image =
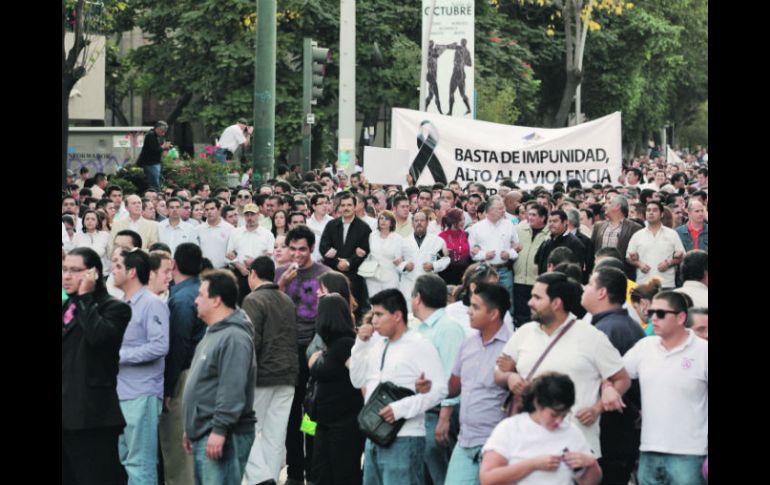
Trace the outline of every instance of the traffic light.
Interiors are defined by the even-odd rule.
[[[304,85],[305,89],[309,94],[309,104],[316,105],[318,99],[323,95],[323,79],[326,73],[326,66],[331,60],[331,53],[328,48],[318,47],[317,42],[305,37],[304,41],[303,70]]]
[[[311,167],[310,153],[311,149],[311,125],[315,123],[315,117],[312,112],[311,106],[316,105],[318,99],[323,95],[323,82],[326,72],[326,66],[331,60],[330,48],[318,47],[318,43],[310,38],[304,38],[303,47],[303,142],[303,171],[309,171]]]

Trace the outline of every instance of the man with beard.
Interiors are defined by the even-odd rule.
[[[551,272],[539,276],[533,286],[529,307],[532,313],[532,321],[522,326],[515,332],[504,348],[495,371],[495,382],[500,385],[506,385],[513,394],[521,394],[529,383],[526,379],[536,362],[554,338],[561,336],[559,340],[537,368],[532,378],[549,371],[567,374],[575,384],[575,403],[573,410],[578,426],[584,434],[597,458],[601,457],[599,431],[599,417],[605,411],[620,409],[623,405],[620,396],[627,391],[631,383],[618,350],[612,345],[605,334],[588,323],[577,319],[574,313],[580,304],[581,288],[579,283],[558,272]],[[617,392],[613,393],[603,387],[611,387]]]

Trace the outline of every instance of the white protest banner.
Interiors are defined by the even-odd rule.
[[[474,55],[475,21],[473,0],[435,0],[435,4],[428,47],[427,76],[423,82],[427,83],[426,90],[426,111],[434,113],[442,113],[457,117],[472,119],[474,103]],[[431,0],[422,0],[422,25],[423,33],[427,30],[431,4]]]
[[[617,183],[622,170],[621,113],[617,112],[573,127],[551,129],[504,125],[480,121],[461,119],[430,113],[394,108],[392,112],[392,148],[409,150],[410,173],[418,185],[430,185],[436,182],[447,183],[455,179],[463,186],[470,182],[481,182],[494,194],[501,180],[508,178],[524,190],[540,186],[551,188],[558,180],[565,183],[570,179],[578,179],[583,185]]]
[[[669,145],[666,146],[667,154],[667,164],[672,165],[683,165],[684,163],[683,161]]]
[[[398,185],[402,186],[406,185],[406,176],[410,163],[409,152],[405,150],[364,146],[364,159],[363,172],[365,177],[370,183],[388,185]]]

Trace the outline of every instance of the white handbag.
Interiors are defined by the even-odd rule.
[[[380,279],[381,271],[379,262],[373,258],[370,253],[367,258],[359,267],[358,271],[358,275],[364,278],[371,278]]]

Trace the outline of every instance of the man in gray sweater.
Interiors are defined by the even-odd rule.
[[[243,299],[242,307],[254,326],[254,345],[258,367],[254,407],[257,419],[255,440],[250,453],[245,473],[246,483],[251,484],[277,484],[282,463],[288,422],[299,370],[297,346],[296,308],[290,297],[280,290],[277,284],[273,283],[275,276],[275,265],[271,258],[262,255],[254,260],[249,268],[248,282],[252,292]]]
[[[208,327],[205,335],[196,348],[184,393],[184,426],[183,445],[188,454],[193,454],[196,484],[217,485],[240,485],[254,437],[255,416],[253,406],[256,377],[256,363],[253,344],[253,327],[243,311],[237,308],[238,285],[232,273],[225,270],[212,270],[201,274],[201,285],[195,302],[199,316]]]

